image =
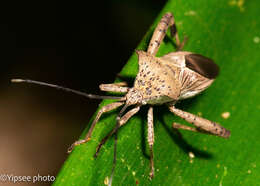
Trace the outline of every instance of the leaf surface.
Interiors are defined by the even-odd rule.
[[[155,131],[155,142],[154,147],[155,161],[155,178],[151,181],[149,177],[149,151],[146,140],[147,126],[147,107],[143,107],[139,113],[129,120],[127,124],[119,130],[118,139],[117,162],[113,185],[242,185],[260,185],[260,145],[259,141],[260,131],[260,80],[260,39],[259,2],[255,0],[248,1],[242,0],[181,1],[169,0],[137,48],[145,51],[153,31],[161,17],[167,12],[173,12],[181,40],[186,36],[190,37],[183,50],[185,50],[201,54],[214,60],[220,67],[220,73],[213,85],[201,94],[193,98],[178,103],[176,107],[195,114],[199,114],[208,119],[219,123],[231,131],[231,139],[223,139],[218,137],[186,131],[180,131],[181,135],[172,130],[171,126],[173,121],[186,124],[183,120],[171,114],[165,106],[158,106],[154,108]],[[74,149],[66,161],[57,178],[54,185],[104,185],[104,181],[110,177],[113,159],[114,138],[110,139],[103,147],[98,158],[93,158],[97,144],[115,125],[116,110],[104,115],[96,127],[91,141]],[[137,55],[134,53],[120,73],[123,76],[135,77],[138,70]],[[157,57],[175,50],[174,42],[167,31],[167,36],[160,48]],[[230,112],[230,117],[225,119],[220,115],[225,112]],[[110,101],[103,101],[98,109]],[[195,154],[194,158],[189,158],[189,152]],[[83,138],[88,129],[89,125],[81,136]]]

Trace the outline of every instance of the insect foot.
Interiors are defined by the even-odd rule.
[[[87,142],[90,141],[91,138],[87,138],[89,139],[80,140],[75,142],[68,148],[67,153],[71,153],[74,148],[74,147]]]

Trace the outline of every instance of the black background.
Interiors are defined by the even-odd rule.
[[[9,1],[1,6],[0,43],[0,116],[0,137],[1,150],[0,155],[1,172],[18,175],[48,175],[56,175],[67,156],[66,151],[67,147],[79,137],[95,110],[99,101],[86,99],[79,96],[49,88],[25,84],[10,84],[10,78],[27,78],[57,84],[90,93],[103,94],[98,89],[99,84],[113,82],[117,74],[122,68],[163,6],[166,1],[153,0],[105,1],[98,1],[71,2],[60,1]]]

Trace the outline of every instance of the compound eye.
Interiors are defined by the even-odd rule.
[[[199,54],[187,54],[189,55],[185,55],[185,61],[186,67],[187,67],[192,70],[200,74],[201,75],[210,79],[214,79],[219,73],[219,67],[210,59]]]

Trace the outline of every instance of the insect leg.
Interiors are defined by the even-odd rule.
[[[167,31],[168,27],[170,27],[170,29],[172,37],[175,37],[176,39],[177,50],[181,50],[183,47],[187,39],[187,36],[182,43],[180,41],[176,26],[174,19],[174,17],[172,13],[169,12],[164,15],[155,29],[155,30],[149,44],[148,50],[147,52],[153,55],[155,55],[157,52],[159,48],[161,43],[164,38]]]
[[[200,130],[197,128],[192,127],[184,125],[174,122],[172,125],[173,128],[176,129],[180,129],[187,130],[195,132],[197,132],[208,133],[202,130]]]
[[[154,138],[154,134],[153,117],[153,107],[150,107],[148,111],[148,142],[150,150],[150,178],[152,179],[154,176],[154,160],[153,162],[154,156],[153,150]]]
[[[174,23],[174,21],[172,13],[169,12],[164,15],[155,29],[151,40],[150,41],[149,45],[148,50],[147,52],[153,55],[155,55],[157,52],[162,41],[165,36],[167,30],[170,25],[171,27]]]
[[[188,39],[188,37],[186,36],[184,36],[184,40],[182,42],[180,41],[177,29],[176,24],[174,24],[170,27],[171,35],[173,38],[174,36],[176,40],[177,50],[177,51],[181,51],[183,48]]]
[[[228,138],[230,135],[230,131],[226,129],[218,124],[209,120],[205,119],[190,113],[177,109],[173,106],[170,106],[169,108],[171,112],[187,121],[188,122],[192,124],[200,130],[204,131],[211,134],[219,136],[224,138]]]
[[[118,82],[120,83],[106,84],[100,84],[99,86],[100,90],[104,91],[117,92],[124,93],[128,92],[129,88],[130,87],[126,87],[127,85],[127,83],[125,82]]]
[[[69,147],[68,152],[69,154],[73,149],[74,147],[81,144],[86,142],[90,140],[91,136],[91,135],[96,124],[100,118],[103,113],[110,111],[117,108],[118,107],[124,104],[124,102],[116,102],[109,104],[104,106],[104,108],[103,106],[99,112],[98,112],[96,117],[92,123],[90,128],[88,132],[83,140],[80,140],[75,142]]]
[[[181,42],[179,38],[179,36],[176,25],[174,21],[174,17],[172,14],[173,23],[174,24],[170,25],[170,29],[171,35],[173,38],[174,36],[176,40],[177,50],[177,51],[181,51],[188,39],[188,37],[184,36],[184,40]]]
[[[123,116],[120,118],[118,118],[118,121],[117,121],[119,125],[117,128],[117,126],[113,129],[103,138],[99,144],[96,149],[96,153],[95,153],[94,157],[97,157],[99,152],[101,148],[109,138],[110,137],[117,131],[119,127],[123,126],[131,117],[139,111],[140,107],[141,106],[138,106],[134,108],[129,111]]]
[[[123,81],[121,82],[113,83],[113,84],[118,86],[127,87],[128,86],[127,82]]]

